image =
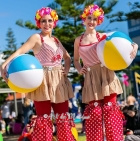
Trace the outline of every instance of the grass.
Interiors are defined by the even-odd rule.
[[[80,136],[79,134],[78,141],[86,141],[86,140],[85,136]]]
[[[82,124],[81,123],[77,123],[76,126],[76,128],[79,134],[78,139],[78,141],[86,141],[85,134],[80,134],[82,128]]]

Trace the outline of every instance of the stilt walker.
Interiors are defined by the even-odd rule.
[[[85,32],[80,36],[75,39],[74,48],[74,63],[80,75],[85,75],[83,91],[82,92],[82,99],[83,103],[88,103],[88,105],[85,110],[84,114],[84,118],[86,119],[85,123],[86,135],[86,141],[103,141],[104,139],[104,135],[106,135],[106,137],[107,141],[123,141],[123,116],[116,102],[117,95],[123,93],[121,85],[119,80],[115,74],[114,71],[110,70],[101,64],[101,63],[97,55],[96,50],[97,45],[106,35],[106,33],[100,33],[95,30],[96,26],[101,24],[103,22],[104,18],[104,11],[97,5],[94,4],[87,6],[84,10],[81,16],[82,20],[83,20],[83,24],[85,27]],[[133,49],[131,53],[131,57],[133,58],[137,55],[136,54],[138,48],[138,44],[133,44],[132,43]],[[80,58],[81,58],[83,62],[83,66],[81,66],[80,62]],[[105,132],[104,134],[103,128],[103,124],[104,123],[105,128]]]
[[[71,62],[70,56],[59,40],[56,37],[52,36],[52,31],[56,24],[58,20],[58,16],[55,10],[48,7],[44,7],[36,11],[35,19],[37,27],[42,31],[32,35],[23,45],[4,62],[1,68],[2,76],[7,82],[6,72],[5,71],[6,66],[12,59],[21,54],[24,54],[32,49],[35,57],[39,60],[43,68],[44,74],[44,78],[42,83],[35,91],[28,93],[27,98],[28,98],[34,101],[35,109],[36,109],[37,117],[33,120],[33,124],[30,126],[33,126],[33,131],[31,135],[32,141],[52,141],[52,137],[53,128],[52,130],[51,112],[51,108],[53,108],[55,115],[60,115],[56,118],[57,130],[57,135],[58,141],[76,141],[72,133],[71,129],[74,124],[71,124],[72,119],[66,118],[62,118],[69,115],[68,100],[74,96],[71,84],[67,77],[69,70]],[[62,67],[62,59],[63,59],[65,63]],[[63,113],[64,115],[60,118]]]

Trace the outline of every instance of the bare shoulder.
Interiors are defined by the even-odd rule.
[[[78,45],[80,41],[81,37],[82,36],[79,36],[75,38],[75,44],[77,44]]]
[[[80,41],[81,36],[79,36],[75,38],[76,43],[77,42]]]
[[[36,34],[31,35],[28,40],[32,40],[39,41],[40,40],[40,36],[37,32]]]

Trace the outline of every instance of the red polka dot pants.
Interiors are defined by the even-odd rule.
[[[122,114],[119,108],[116,104],[116,103],[109,102],[105,104],[104,103],[103,110],[103,115],[105,124],[105,128],[107,141],[123,141],[123,125]]]
[[[104,141],[103,125],[103,121],[104,121],[105,127],[105,133],[107,141],[123,141],[123,122],[122,118],[123,118],[122,114],[119,108],[116,104],[116,103],[111,102],[105,103],[102,107],[102,102],[104,101],[99,101],[98,103],[97,101],[89,104],[86,108],[84,114],[84,118],[86,119],[85,123],[86,137],[86,141]]]
[[[86,108],[86,109],[84,113],[84,117],[82,117],[86,119],[85,122],[85,126],[86,128],[85,127],[86,135],[86,141],[101,141],[105,140],[103,138],[103,128],[102,121],[103,123],[102,114],[102,110],[100,104],[97,102],[93,102],[95,103],[89,104]]]
[[[52,126],[52,122],[50,118],[48,116],[47,118],[42,116],[40,116],[36,118],[34,122],[36,123],[34,123],[35,125],[33,131],[31,135],[32,141],[52,141],[52,133],[53,131]]]
[[[63,114],[56,115],[56,119],[57,129],[57,137],[58,141],[75,141],[74,137],[73,136],[71,131],[71,127],[74,126],[72,121],[74,120],[69,116],[71,115],[67,113],[63,113]]]

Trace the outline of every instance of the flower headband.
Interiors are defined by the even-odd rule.
[[[37,10],[35,17],[37,27],[40,28],[40,19],[45,15],[49,15],[53,18],[54,22],[54,27],[55,27],[58,20],[58,16],[55,10],[52,9],[48,7],[44,7],[39,10]]]
[[[103,8],[101,8],[97,5],[92,5],[94,4],[90,5],[86,7],[85,8],[81,16],[80,16],[84,22],[85,20],[88,15],[92,15],[97,18],[97,24],[99,25],[103,22],[104,18],[104,11],[101,9]]]

